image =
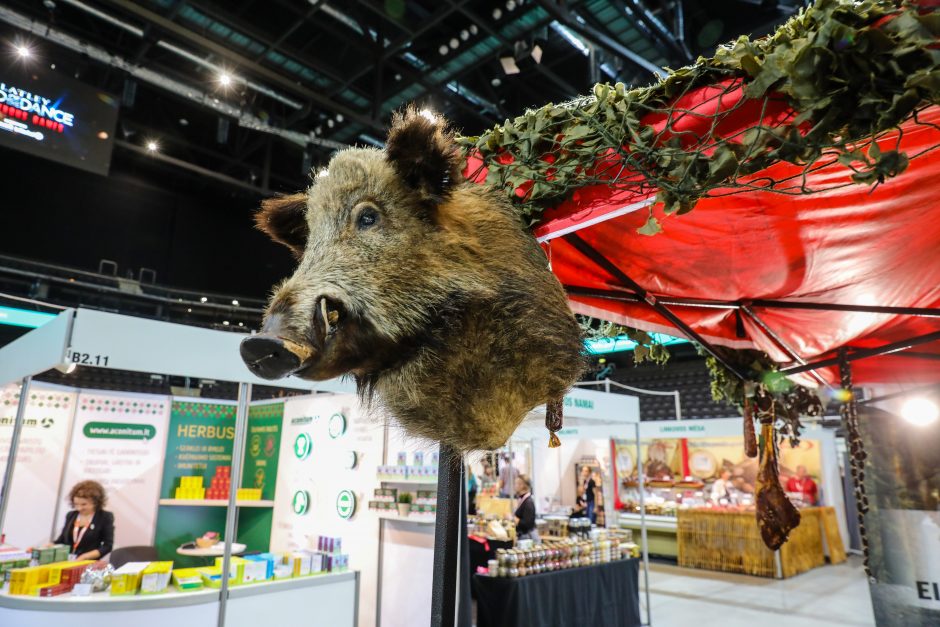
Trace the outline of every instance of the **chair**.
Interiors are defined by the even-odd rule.
[[[110,554],[110,564],[116,569],[129,562],[142,562],[157,561],[158,557],[156,548],[152,546],[131,546],[114,549]]]

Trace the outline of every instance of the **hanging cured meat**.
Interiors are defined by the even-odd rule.
[[[756,512],[757,522],[765,545],[772,550],[778,550],[786,541],[790,532],[800,524],[801,514],[789,501],[779,480],[774,429],[773,423],[762,418],[761,437],[763,442],[756,488]]]

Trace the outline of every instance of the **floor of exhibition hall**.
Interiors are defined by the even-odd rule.
[[[650,597],[653,626],[660,627],[691,625],[698,627],[824,627],[839,626],[866,627],[874,625],[874,621],[866,578],[859,557],[851,557],[846,563],[814,569],[789,579],[775,580],[743,575],[683,568],[672,565],[652,563],[650,567]]]

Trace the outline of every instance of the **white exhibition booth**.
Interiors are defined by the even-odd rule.
[[[73,362],[112,369],[238,382],[239,390],[232,454],[233,484],[238,485],[252,384],[269,384],[251,375],[239,357],[238,346],[243,335],[83,309],[66,309],[49,322],[0,349],[0,384],[22,381],[20,389],[6,392],[5,405],[15,407],[15,418],[0,425],[9,444],[0,454],[6,458],[0,514],[0,529],[16,507],[16,517],[22,520],[22,515],[40,517],[43,507],[54,512],[62,498],[62,486],[68,466],[64,461],[51,468],[51,481],[24,473],[22,483],[16,473],[21,442],[25,459],[36,455],[24,433],[28,406],[48,403],[55,417],[38,428],[59,429],[54,445],[66,452],[75,423],[62,419],[72,411],[80,394],[76,389],[32,383],[31,376]],[[153,596],[111,597],[104,593],[85,597],[62,596],[48,599],[10,595],[0,591],[0,624],[21,627],[37,627],[60,623],[91,627],[162,626],[166,624],[252,626],[269,622],[296,625],[358,625],[359,619],[360,573],[352,571],[233,587],[222,577],[222,588],[183,593],[173,592]],[[227,570],[239,507],[234,488],[227,503],[223,573]],[[350,384],[332,380],[313,386],[309,381],[289,380],[278,383],[278,387],[325,392],[349,392]],[[49,513],[38,527],[42,536],[56,528],[55,514]],[[154,424],[164,410],[156,399],[149,422]],[[10,401],[17,392],[30,403]],[[166,434],[151,433],[150,439],[166,438]],[[129,411],[121,419],[130,419]]]
[[[242,469],[249,413],[270,404],[283,403],[280,457],[273,500],[254,503],[238,502],[232,489],[222,538],[232,543],[247,507],[269,507],[273,512],[269,550],[288,551],[310,547],[318,535],[341,537],[350,562],[350,572],[183,593],[173,591],[156,596],[112,597],[100,593],[84,599],[67,595],[46,599],[0,594],[0,624],[44,625],[64,619],[78,625],[163,625],[172,620],[185,624],[256,625],[261,621],[297,625],[423,625],[430,621],[435,515],[414,513],[407,517],[366,507],[376,488],[436,490],[436,476],[387,481],[378,468],[423,457],[427,466],[436,456],[437,444],[406,437],[384,417],[362,410],[350,381],[309,382],[291,379],[277,382],[277,387],[310,392],[282,399],[251,401],[251,384],[270,384],[253,376],[239,359],[238,345],[243,335],[82,309],[65,311],[45,325],[0,349],[0,464],[7,460],[0,525],[18,546],[36,545],[56,535],[67,508],[64,497],[74,481],[97,477],[109,488],[109,507],[117,519],[115,546],[154,545],[156,510],[180,509],[158,492],[168,437],[170,405],[178,402],[229,405],[233,402],[73,388],[31,381],[31,375],[74,361],[110,369],[236,382],[240,384],[232,459],[233,484]],[[513,439],[532,438],[538,491],[561,479],[550,470],[581,453],[580,429],[597,429],[597,437],[631,437],[639,419],[637,398],[576,389],[565,400],[566,427],[561,433],[562,449],[548,449],[543,407],[522,424]],[[145,430],[145,437],[111,442],[115,445],[105,450],[84,436],[102,419],[101,411],[124,426]],[[345,436],[338,439],[326,436],[328,417],[339,413],[346,418]],[[291,454],[301,433],[311,436],[315,454],[300,456]],[[337,516],[337,492],[353,494],[353,515]],[[103,453],[114,459],[134,465],[104,469],[100,459]],[[309,505],[298,513],[293,499],[301,491]],[[53,416],[52,422],[32,419],[41,403],[43,417]],[[147,409],[141,416],[130,409],[131,399]],[[29,402],[17,403],[21,380]],[[5,458],[16,448],[16,467]],[[32,438],[37,429],[42,431],[42,441]],[[68,619],[48,613],[69,612]]]

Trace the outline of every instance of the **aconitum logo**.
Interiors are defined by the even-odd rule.
[[[54,418],[49,417],[45,417],[40,420],[40,426],[43,428],[48,429],[52,427],[55,423]]]

